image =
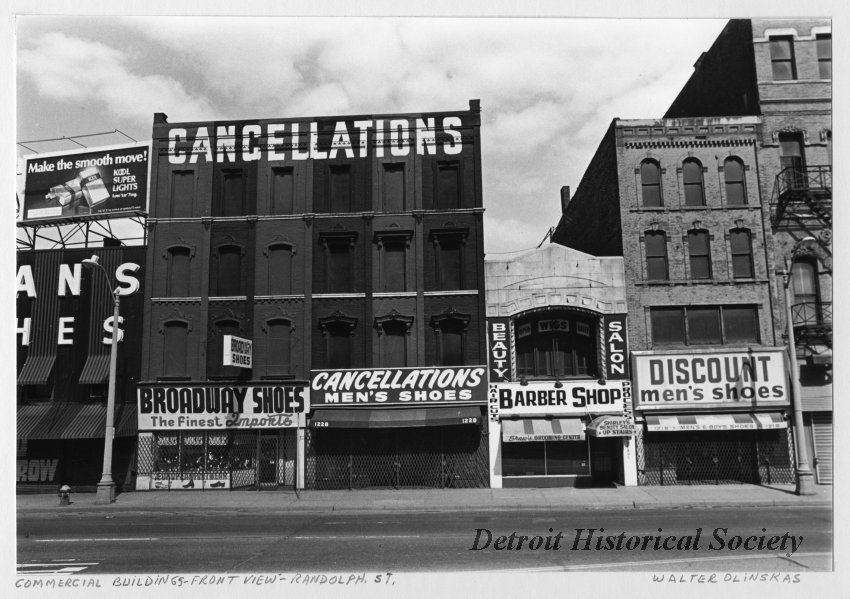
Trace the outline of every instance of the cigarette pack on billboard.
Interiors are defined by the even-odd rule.
[[[110,195],[97,168],[92,167],[80,171],[80,186],[82,190],[84,198],[90,209],[93,208],[109,199]]]

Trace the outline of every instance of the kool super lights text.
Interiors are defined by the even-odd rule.
[[[549,535],[523,535],[513,532],[508,535],[496,535],[487,528],[476,528],[474,540],[470,550],[505,550],[512,551],[529,550],[618,551],[698,551],[704,549],[711,551],[783,551],[789,556],[797,552],[803,542],[803,535],[794,535],[789,532],[771,534],[763,527],[760,534],[734,534],[724,527],[718,527],[709,532],[700,527],[689,534],[665,534],[662,528],[658,528],[658,534],[633,534],[623,531],[613,534],[603,528],[579,528],[568,534],[548,528]]]

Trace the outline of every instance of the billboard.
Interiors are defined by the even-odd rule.
[[[486,366],[472,366],[468,367],[442,367],[311,371],[311,403],[313,407],[394,406],[405,406],[424,407],[432,405],[485,404],[487,400]]]
[[[35,221],[63,220],[86,217],[115,217],[138,211],[146,211],[148,189],[149,143],[139,144],[126,144],[68,152],[30,155],[25,158],[25,187],[22,217],[22,222]]]
[[[635,407],[642,410],[672,410],[681,409],[779,407],[789,404],[784,357],[784,352],[780,349],[772,350],[760,349],[722,352],[688,353],[633,352],[633,370],[635,377]]]

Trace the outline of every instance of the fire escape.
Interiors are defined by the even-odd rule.
[[[832,267],[831,239],[832,235],[832,166],[785,167],[776,177],[771,203],[771,222],[774,232],[785,231],[795,236],[815,238],[820,249],[815,252],[830,271]],[[818,300],[795,303],[791,308],[795,340],[799,356],[815,364],[832,363],[832,302]]]

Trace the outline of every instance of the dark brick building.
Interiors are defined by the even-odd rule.
[[[485,361],[481,176],[478,101],[471,101],[469,111],[171,124],[164,115],[155,115],[149,230],[149,301],[146,314],[140,402],[149,398],[140,420],[140,470],[147,473],[139,488],[230,488],[240,486],[334,487],[442,484],[451,460],[458,480],[487,484],[487,462],[480,407],[487,403],[485,387],[469,391],[463,403],[432,395],[414,411],[380,382],[421,371],[480,365]],[[225,335],[253,341],[251,369],[223,365]],[[331,388],[327,381],[355,371],[360,377],[353,388]],[[263,394],[294,398],[290,403],[272,406],[251,400]],[[327,384],[318,392],[307,389],[317,376]],[[195,396],[207,398],[202,408],[187,407]],[[405,388],[411,393],[422,390],[412,382]],[[369,389],[356,386],[369,379]]]

